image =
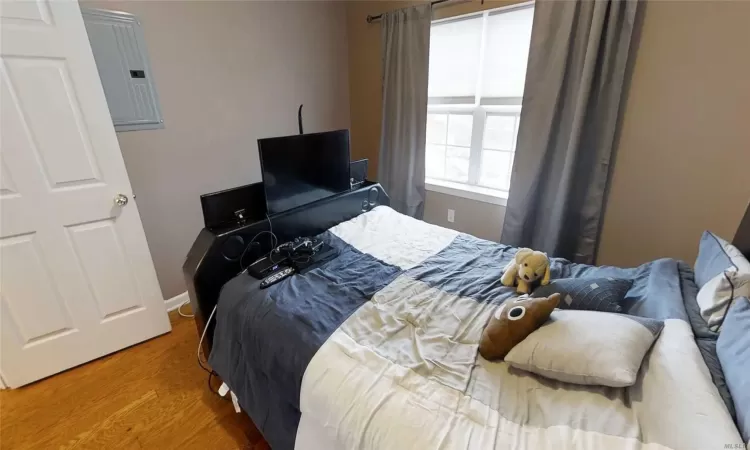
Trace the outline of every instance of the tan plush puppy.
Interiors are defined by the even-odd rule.
[[[522,297],[515,299],[509,299],[499,307],[490,319],[482,334],[479,345],[479,353],[487,360],[503,359],[511,349],[548,320],[552,312],[560,302],[560,294],[556,293],[546,298],[536,298]]]
[[[513,259],[505,268],[501,280],[502,285],[511,287],[517,284],[517,293],[528,294],[532,291],[532,285],[539,280],[541,285],[547,285],[550,281],[550,265],[549,260],[546,254],[542,252],[532,250],[528,248],[519,248]]]

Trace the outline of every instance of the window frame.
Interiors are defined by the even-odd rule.
[[[457,195],[496,204],[504,204],[509,189],[501,189],[480,184],[483,144],[487,117],[499,115],[516,117],[512,150],[487,149],[493,151],[511,153],[514,158],[520,119],[522,97],[481,97],[481,90],[484,71],[485,50],[488,30],[487,23],[490,16],[534,7],[534,1],[518,4],[450,18],[434,20],[432,24],[436,24],[475,19],[482,16],[482,29],[479,52],[480,57],[474,96],[428,97],[427,114],[469,114],[473,116],[468,178],[467,182],[460,182],[444,178],[426,177],[426,189],[453,195]],[[510,164],[508,178],[513,169]]]

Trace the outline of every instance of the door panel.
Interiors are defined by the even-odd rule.
[[[80,110],[65,61],[50,59],[5,58],[9,84],[15,88],[15,98],[23,104],[15,105],[17,110],[22,111],[26,117],[29,128],[27,132],[29,142],[34,142],[41,159],[42,168],[49,185],[54,188],[84,184],[99,181],[101,177],[91,150],[91,142],[81,116]],[[56,133],[47,132],[49,124],[54,124]]]
[[[16,0],[11,0],[7,1],[3,1],[1,14],[6,23],[15,23],[30,24],[37,23],[40,25],[49,25],[52,23],[48,6],[46,2],[42,1]]]
[[[169,331],[170,326],[141,223],[77,3],[38,1],[0,3],[0,169],[0,304],[2,335],[0,369],[4,380],[14,388]],[[114,198],[120,193],[130,200],[123,206],[115,205]]]
[[[49,268],[45,264],[36,240],[36,232],[0,239],[3,258],[0,284],[3,290],[2,299],[6,304],[7,324],[18,333],[18,337],[25,347],[38,341],[74,329],[73,324],[63,298],[50,274]]]
[[[109,320],[124,312],[130,312],[142,306],[141,295],[137,291],[137,285],[136,278],[132,272],[122,245],[114,228],[114,222],[111,218],[98,221],[67,227],[73,249],[86,277],[93,296],[96,300],[97,306],[102,320]],[[106,254],[108,259],[107,264],[101,264],[101,254]]]
[[[17,194],[17,190],[10,174],[7,170],[4,164],[0,164],[0,198],[7,198],[11,197],[15,194]]]

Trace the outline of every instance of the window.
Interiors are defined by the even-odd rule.
[[[431,32],[427,127],[426,170],[428,186],[438,186],[502,197],[507,196],[518,131],[533,17],[533,3],[521,6],[488,11],[481,14],[433,22]]]

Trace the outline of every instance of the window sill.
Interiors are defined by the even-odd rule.
[[[473,200],[502,206],[506,206],[508,193],[506,192],[484,187],[452,182],[443,180],[431,179],[427,179],[425,183],[426,190]]]

